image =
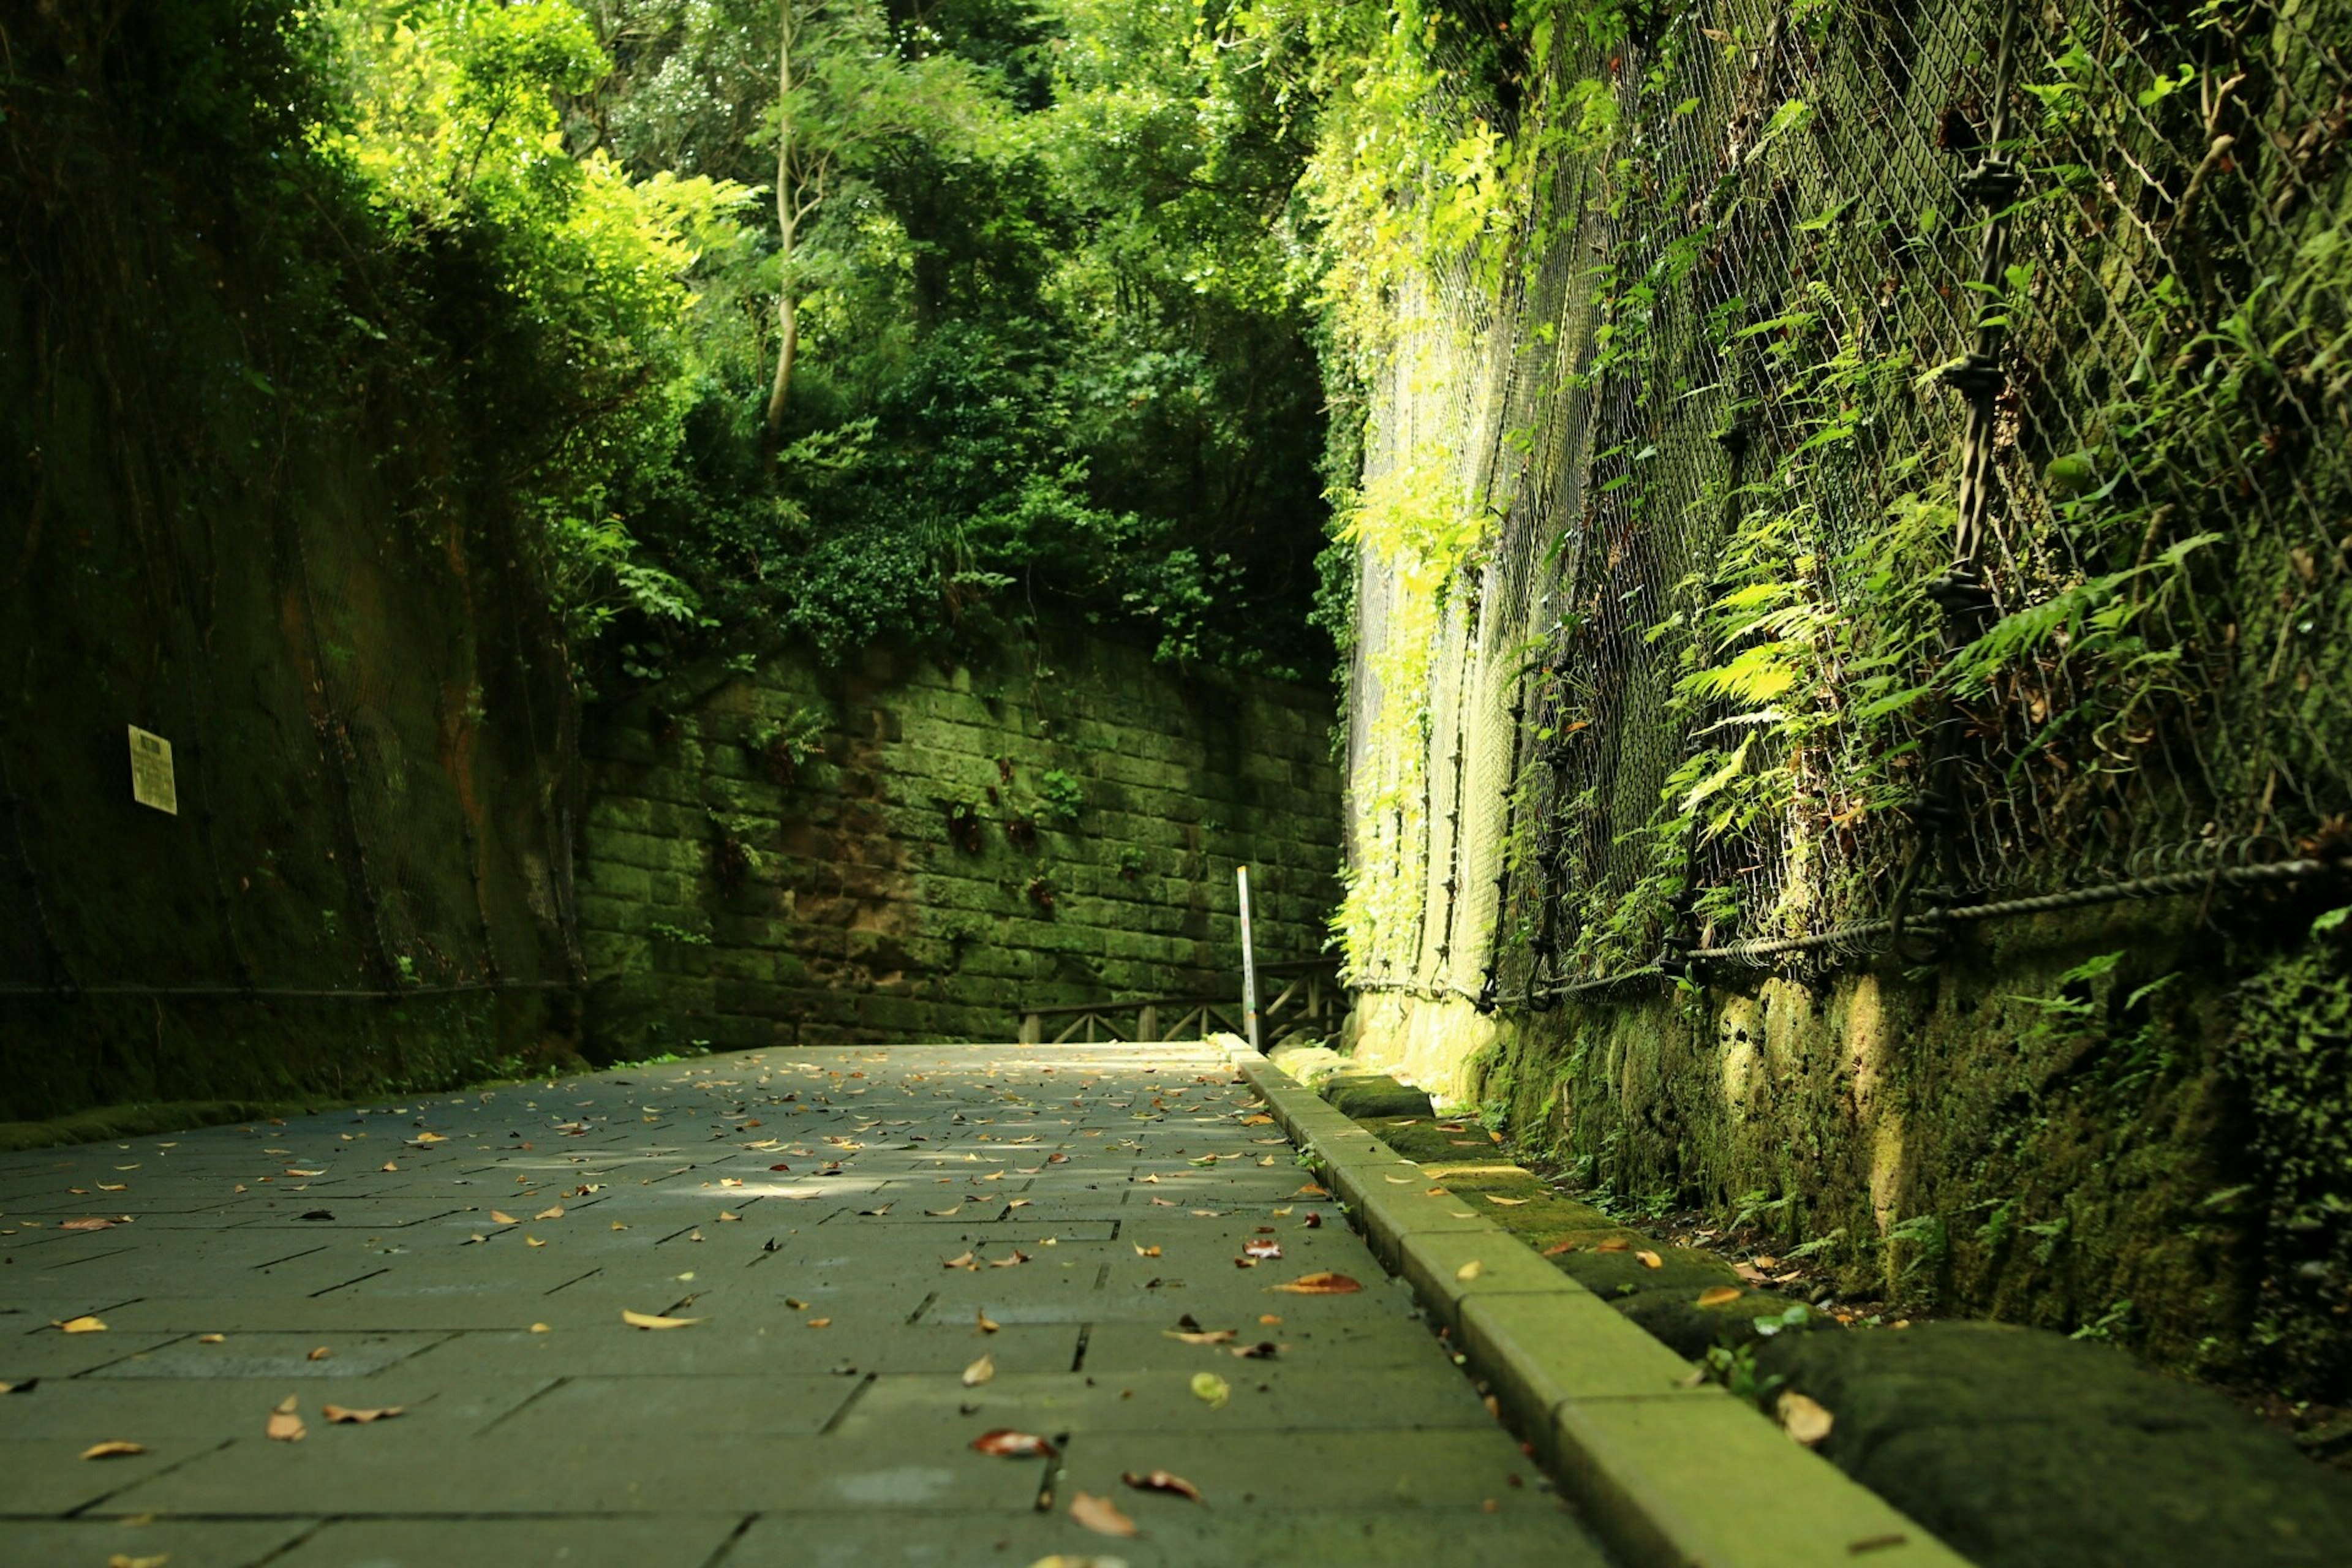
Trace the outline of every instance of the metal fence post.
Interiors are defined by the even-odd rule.
[[[1243,1007],[1246,1036],[1253,1049],[1262,1051],[1255,968],[1248,871],[1245,865],[1237,867],[1244,981]]]

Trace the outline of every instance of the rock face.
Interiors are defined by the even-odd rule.
[[[1786,1335],[1758,1342],[1756,1365],[1830,1410],[1835,1425],[1818,1450],[1986,1568],[2137,1568],[2192,1561],[2253,1568],[2340,1562],[2352,1531],[2352,1478],[2312,1464],[2289,1442],[2212,1392],[2137,1368],[2119,1352],[2051,1333],[1990,1323],[1950,1322],[1892,1331]]]
[[[691,1046],[1012,1038],[1026,1008],[1160,995],[1240,995],[1235,865],[1249,864],[1260,967],[1316,955],[1337,890],[1339,805],[1328,694],[1261,679],[1179,674],[1135,646],[1099,637],[1055,637],[966,666],[882,647],[835,671],[782,653],[741,670],[691,676],[592,717],[583,742],[590,775],[579,889],[583,943],[589,970],[588,1049],[610,1059]]]

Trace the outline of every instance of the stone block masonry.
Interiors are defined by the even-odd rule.
[[[1320,689],[1222,673],[1187,674],[1154,662],[1146,649],[1111,637],[1046,635],[968,665],[881,647],[835,670],[783,651],[742,667],[689,673],[591,715],[583,740],[588,797],[577,872],[581,941],[590,977],[586,1047],[608,1061],[707,1046],[1009,1039],[1025,1008],[1105,999],[1238,991],[1239,957],[1234,867],[1250,864],[1260,963],[1317,956],[1336,900],[1340,816],[1331,696]]]

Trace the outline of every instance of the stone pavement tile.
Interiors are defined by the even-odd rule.
[[[96,1441],[142,1441],[127,1433],[105,1432],[70,1439],[0,1437],[0,1516],[61,1515],[89,1505],[206,1456],[217,1445],[211,1439],[165,1439],[142,1445],[147,1451],[140,1455],[85,1460],[79,1456]]]
[[[614,1427],[693,1437],[816,1435],[860,1390],[859,1380],[841,1376],[752,1374],[677,1376],[571,1376],[499,1424],[501,1439],[556,1442],[582,1431]]]
[[[1102,1495],[1128,1492],[1118,1481],[1124,1471],[1170,1470],[1203,1490],[1213,1510],[1315,1508],[1370,1510],[1495,1507],[1498,1513],[1554,1513],[1559,1506],[1540,1471],[1500,1426],[1490,1422],[1484,1427],[1415,1432],[1262,1432],[1109,1433],[1075,1436],[1064,1458],[1060,1491],[1065,1500],[1079,1488]],[[1159,1499],[1139,1499],[1129,1513],[1159,1504]]]
[[[708,1517],[611,1518],[594,1516],[543,1519],[341,1520],[331,1522],[286,1555],[270,1560],[269,1568],[701,1568],[741,1527],[739,1518],[724,1514]],[[176,1556],[169,1568],[182,1568]]]
[[[243,1299],[231,1296],[146,1297],[113,1310],[105,1319],[116,1330],[174,1330],[191,1333],[276,1331],[303,1334],[364,1332],[450,1332],[484,1330],[523,1330],[541,1321],[558,1325],[602,1324],[613,1315],[604,1302],[534,1291],[361,1297],[345,1289],[314,1296],[298,1292],[280,1298]]]
[[[345,1378],[375,1373],[415,1356],[440,1342],[447,1336],[432,1332],[345,1332],[330,1338],[310,1333],[238,1331],[214,1346],[190,1336],[95,1369],[89,1375],[95,1378]],[[310,1353],[323,1346],[330,1355],[312,1361]]]
[[[843,1320],[824,1330],[807,1330],[798,1317],[750,1327],[716,1319],[688,1329],[646,1331],[625,1327],[614,1311],[609,1324],[577,1330],[559,1328],[548,1335],[483,1333],[463,1334],[413,1363],[421,1373],[441,1379],[481,1375],[730,1375],[749,1373],[835,1374],[837,1368],[956,1373],[986,1352],[1005,1370],[1066,1371],[1076,1357],[1077,1325],[1004,1326],[996,1334],[980,1335],[970,1321],[912,1326],[900,1322],[864,1328]]]
[[[37,1568],[103,1568],[113,1558],[168,1560],[168,1568],[252,1568],[265,1561],[278,1562],[275,1554],[318,1526],[310,1520],[215,1521],[165,1519],[141,1521],[19,1521],[0,1519],[0,1562]]]
[[[1423,1326],[1409,1321],[1353,1320],[1320,1326],[1301,1326],[1294,1317],[1276,1312],[1282,1321],[1267,1325],[1255,1313],[1225,1319],[1195,1317],[1204,1330],[1234,1331],[1232,1345],[1244,1346],[1270,1342],[1281,1345],[1280,1364],[1342,1366],[1373,1375],[1395,1367],[1420,1369],[1444,1355]],[[1229,1345],[1192,1345],[1170,1336],[1179,1326],[1175,1313],[1157,1325],[1100,1322],[1088,1327],[1086,1369],[1102,1373],[1134,1371],[1211,1371],[1230,1377],[1233,1367],[1250,1368],[1254,1362],[1231,1355]]]
[[[13,1396],[0,1416],[0,1431],[13,1438],[79,1439],[80,1447],[112,1436],[151,1444],[164,1439],[207,1444],[263,1434],[269,1411],[290,1394],[298,1398],[298,1410],[313,1427],[322,1424],[322,1408],[330,1403],[356,1409],[404,1407],[403,1423],[436,1428],[446,1436],[470,1436],[552,1386],[551,1378],[483,1378],[455,1388],[393,1372],[374,1376],[296,1382],[281,1378],[47,1380],[32,1394]]]
[[[0,1335],[0,1380],[17,1382],[35,1377],[46,1379],[73,1377],[138,1354],[151,1353],[177,1342],[182,1336],[108,1332],[68,1335],[46,1328],[41,1332],[21,1335]]]
[[[1198,1432],[1360,1430],[1370,1424],[1390,1431],[1492,1426],[1492,1419],[1465,1379],[1435,1356],[1417,1368],[1394,1367],[1373,1378],[1351,1367],[1300,1365],[1228,1357],[1223,1367],[1144,1372],[1096,1364],[1084,1373],[1003,1373],[981,1387],[965,1388],[956,1376],[884,1373],[838,1426],[845,1435],[942,1427],[979,1434],[1001,1426],[1038,1432]],[[1223,1379],[1229,1392],[1222,1408],[1197,1396],[1190,1380],[1201,1371]]]
[[[155,1513],[235,1515],[274,1499],[299,1499],[304,1511],[329,1514],[745,1513],[771,1509],[886,1506],[915,1510],[1018,1511],[1030,1509],[1044,1475],[1044,1461],[992,1458],[952,1444],[895,1433],[875,1441],[838,1436],[740,1436],[724,1443],[672,1444],[657,1430],[635,1428],[616,1413],[609,1429],[556,1443],[509,1440],[500,1428],[458,1443],[394,1422],[318,1429],[301,1444],[242,1439],[106,1498],[99,1510],[108,1515]]]
[[[1306,1508],[1237,1513],[1144,1496],[1118,1486],[1115,1500],[1143,1531],[1136,1539],[1110,1540],[1075,1524],[1066,1514],[912,1516],[878,1511],[850,1515],[769,1514],[756,1520],[715,1568],[966,1568],[978,1563],[1022,1568],[1042,1557],[1116,1558],[1136,1568],[1426,1568],[1434,1563],[1449,1568],[1601,1568],[1604,1561],[1568,1520],[1532,1513],[1487,1514],[1475,1508],[1364,1511]]]

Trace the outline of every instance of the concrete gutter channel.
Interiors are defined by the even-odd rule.
[[[1780,1431],[1762,1415],[1717,1384],[1692,1383],[1693,1365],[1549,1264],[1523,1241],[1450,1196],[1431,1195],[1429,1175],[1255,1051],[1233,1051],[1236,1066],[1286,1132],[1326,1167],[1328,1182],[1387,1268],[1403,1275],[1496,1397],[1505,1418],[1628,1568],[1810,1568],[1849,1562],[1874,1568],[1965,1568],[1969,1562],[1909,1518]]]

